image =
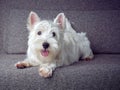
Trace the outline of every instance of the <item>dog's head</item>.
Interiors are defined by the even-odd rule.
[[[27,27],[29,31],[29,38],[28,43],[29,49],[30,47],[33,52],[37,52],[39,58],[40,57],[42,59],[52,59],[56,57],[60,51],[61,45],[63,40],[65,27],[65,15],[62,13],[58,14],[56,18],[55,17],[54,21],[42,20],[40,18],[35,12],[31,12],[29,15],[28,20]]]

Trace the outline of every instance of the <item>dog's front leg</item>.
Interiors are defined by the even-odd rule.
[[[52,64],[44,64],[40,66],[39,71],[39,75],[45,78],[51,77],[53,73],[54,69],[55,71],[56,65],[55,63],[50,63]]]
[[[25,60],[17,62],[15,65],[15,67],[17,67],[19,69],[23,69],[28,67],[37,66],[41,63],[40,62],[36,60],[29,59],[25,59]]]

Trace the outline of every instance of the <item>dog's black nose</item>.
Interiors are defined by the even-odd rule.
[[[46,49],[49,47],[49,43],[45,42],[43,44],[43,48]]]

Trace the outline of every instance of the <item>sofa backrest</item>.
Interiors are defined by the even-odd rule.
[[[27,40],[28,32],[26,28],[27,18],[31,10],[37,12],[39,16],[43,19],[53,19],[58,13],[63,12],[65,13],[66,17],[68,17],[76,31],[79,32],[87,32],[88,37],[91,42],[91,46],[95,54],[96,53],[120,53],[120,1],[118,0],[70,0],[50,0],[46,1],[40,0],[26,0],[28,1],[22,0],[11,0],[11,2],[6,2],[9,0],[2,0],[0,3],[2,7],[0,7],[2,11],[1,10],[2,22],[0,26],[4,29],[3,49],[4,47],[5,52],[10,53],[25,53],[27,49]],[[1,30],[0,30],[1,33],[3,31]]]

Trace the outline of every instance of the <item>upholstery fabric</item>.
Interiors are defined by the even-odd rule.
[[[120,0],[0,0],[0,90],[120,90]],[[63,11],[71,22],[73,26],[77,32],[87,32],[88,37],[91,42],[91,46],[94,52],[97,53],[94,60],[90,61],[80,61],[69,66],[60,67],[55,70],[52,78],[45,79],[39,76],[38,71],[39,67],[35,67],[27,68],[22,70],[14,68],[14,64],[21,60],[22,61],[26,57],[25,53],[27,49],[27,42],[28,32],[26,28],[27,18],[31,10],[37,12],[41,19],[54,19],[57,14]]]
[[[52,78],[46,79],[43,78],[39,76],[38,71],[38,67],[33,67],[25,69],[16,69],[14,66],[14,64],[18,61],[23,60],[25,57],[25,55],[20,55],[0,55],[0,90],[120,90],[120,55],[115,55],[103,54],[95,55],[96,58],[92,61],[80,61],[69,66],[61,67],[56,69]]]

